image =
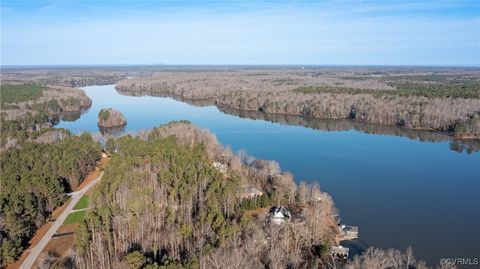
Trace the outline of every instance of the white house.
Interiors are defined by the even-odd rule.
[[[269,215],[269,221],[275,224],[280,224],[291,219],[291,215],[290,212],[283,206],[279,206],[281,207],[272,207],[270,210]]]

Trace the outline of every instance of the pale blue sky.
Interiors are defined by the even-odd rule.
[[[133,2],[127,1],[99,0],[67,1],[1,0],[1,65],[148,64],[261,64],[340,65],[435,65],[480,66],[480,0],[468,1],[243,1],[162,1],[142,0]]]

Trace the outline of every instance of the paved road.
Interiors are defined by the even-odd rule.
[[[27,257],[23,262],[19,268],[20,269],[28,269],[32,268],[35,262],[45,247],[51,239],[54,236],[58,229],[63,223],[67,217],[72,211],[74,206],[75,206],[86,191],[87,191],[99,181],[103,175],[103,171],[97,178],[93,180],[82,189],[71,194],[71,200],[70,202],[60,215],[50,227],[49,229],[38,243],[30,251]]]

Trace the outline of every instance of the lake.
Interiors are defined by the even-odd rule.
[[[441,258],[478,258],[480,237],[480,153],[464,149],[463,144],[451,141],[444,135],[427,132],[417,132],[400,128],[365,125],[348,121],[332,121],[310,120],[300,117],[272,115],[223,110],[234,115],[224,113],[214,106],[196,106],[168,98],[147,96],[137,97],[118,94],[113,85],[83,87],[93,102],[92,107],[75,121],[62,121],[56,126],[68,129],[75,133],[87,131],[98,133],[97,116],[101,108],[111,107],[120,111],[125,115],[127,122],[124,132],[133,132],[158,126],[173,120],[187,120],[214,133],[222,144],[231,146],[234,151],[244,149],[249,154],[261,159],[271,159],[279,162],[283,170],[292,171],[297,181],[319,182],[321,189],[332,195],[344,224],[359,226],[360,239],[367,244],[383,248],[395,248],[404,250],[409,246],[413,246],[415,257],[436,265]],[[467,145],[478,145],[478,141],[466,141]]]

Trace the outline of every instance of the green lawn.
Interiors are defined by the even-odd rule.
[[[79,211],[69,214],[69,215],[66,219],[64,223],[64,225],[79,223],[81,221],[85,218],[86,211]]]
[[[89,196],[85,194],[86,195],[83,195],[79,201],[74,207],[73,209],[76,210],[83,209],[88,207],[90,201]]]

